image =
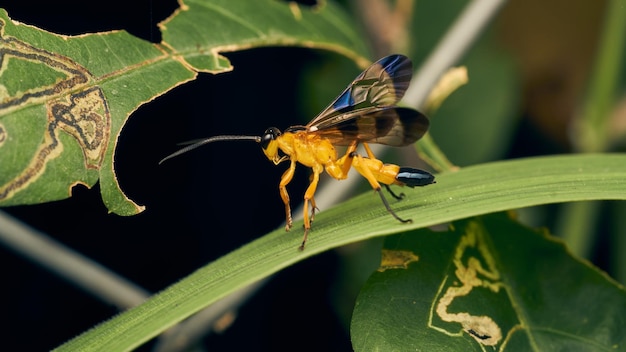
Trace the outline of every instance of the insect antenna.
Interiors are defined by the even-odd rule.
[[[187,145],[187,146],[171,154],[159,161],[159,165],[167,160],[180,155],[187,152],[209,143],[220,141],[232,141],[251,140],[260,143],[262,138],[258,136],[232,135],[221,135],[199,140],[195,140],[181,143],[183,145]]]

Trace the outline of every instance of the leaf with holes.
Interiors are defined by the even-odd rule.
[[[347,55],[363,65],[365,49],[353,27],[344,25],[350,21],[336,5],[325,4],[315,9],[272,0],[248,1],[210,0],[194,0],[181,3],[181,8],[159,26],[163,29],[163,43],[154,44],[138,39],[123,31],[94,33],[71,37],[57,35],[37,28],[12,21],[3,9],[0,13],[0,206],[41,203],[70,197],[73,185],[81,184],[91,188],[99,179],[104,202],[110,211],[123,215],[133,215],[144,209],[126,197],[118,185],[113,163],[116,143],[120,132],[129,117],[139,106],[196,77],[199,72],[221,73],[234,69],[221,53],[265,46],[301,46],[332,50]]]

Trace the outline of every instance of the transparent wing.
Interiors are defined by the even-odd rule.
[[[360,113],[377,110],[395,105],[404,95],[409,85],[412,75],[412,64],[409,58],[402,55],[390,55],[379,60],[364,71],[325,109],[307,125],[307,129],[312,132],[330,127],[347,119],[354,118]]]

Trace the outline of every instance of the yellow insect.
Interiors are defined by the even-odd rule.
[[[289,196],[286,187],[293,178],[297,162],[310,168],[313,172],[309,186],[304,195],[304,234],[300,250],[304,249],[316,209],[314,195],[318,185],[320,174],[325,171],[336,180],[345,180],[351,167],[363,176],[380,196],[387,211],[396,219],[404,223],[412,221],[400,218],[393,210],[380,190],[382,183],[394,198],[401,199],[402,195],[398,196],[389,188],[391,184],[411,187],[428,185],[434,183],[434,176],[427,171],[384,163],[375,157],[367,143],[376,143],[399,147],[412,144],[424,135],[429,126],[429,120],[415,109],[394,106],[404,95],[412,77],[412,63],[407,57],[400,55],[391,55],[381,59],[362,72],[334,101],[306,126],[291,126],[283,132],[274,127],[268,128],[262,136],[221,135],[197,141],[161,160],[160,163],[203,145],[217,141],[250,140],[260,143],[265,156],[276,165],[288,160],[291,164],[281,178],[279,186],[280,195],[285,207],[287,232],[293,226]],[[339,158],[334,146],[348,146],[345,154]],[[363,145],[367,156],[362,156],[356,152],[359,144]]]

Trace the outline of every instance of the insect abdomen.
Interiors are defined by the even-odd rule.
[[[410,187],[421,186],[425,186],[430,184],[435,183],[435,178],[432,174],[427,171],[419,169],[407,167],[401,167],[397,175],[396,176],[396,180]]]

